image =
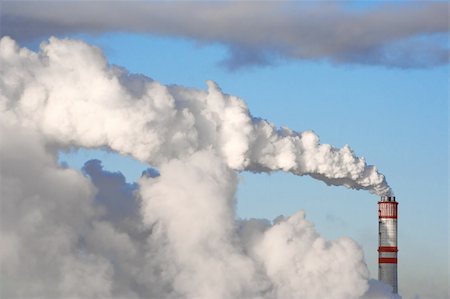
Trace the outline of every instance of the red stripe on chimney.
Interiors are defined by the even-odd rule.
[[[398,248],[395,246],[381,246],[378,248],[378,252],[398,252]]]
[[[379,258],[379,263],[382,264],[397,264],[397,258],[387,258],[383,257],[385,258]]]

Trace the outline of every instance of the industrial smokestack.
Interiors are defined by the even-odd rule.
[[[393,288],[393,293],[398,294],[397,261],[397,254],[398,250],[397,243],[397,208],[398,202],[395,201],[395,197],[391,196],[382,196],[380,201],[378,202],[379,208],[379,246],[378,250],[379,254],[379,266],[378,279],[392,286]]]

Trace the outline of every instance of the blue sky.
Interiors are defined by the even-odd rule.
[[[367,163],[377,165],[393,188],[399,202],[399,255],[400,291],[411,296],[432,285],[431,280],[438,276],[436,280],[444,284],[448,266],[442,261],[448,258],[448,67],[410,70],[389,68],[381,66],[335,65],[325,62],[308,62],[284,60],[274,65],[246,68],[230,72],[219,64],[228,50],[220,45],[203,45],[183,39],[157,37],[146,35],[110,33],[96,36],[78,35],[74,36],[99,46],[103,50],[111,63],[123,66],[132,72],[144,74],[165,84],[175,84],[205,89],[205,80],[211,79],[217,82],[224,92],[239,96],[246,101],[252,114],[270,120],[278,126],[285,126],[298,131],[313,129],[321,138],[321,142],[341,147],[348,143],[358,155],[366,157]],[[274,218],[280,214],[289,215],[300,209],[304,209],[321,234],[330,239],[348,235],[363,246],[372,277],[376,277],[377,239],[377,197],[366,192],[350,190],[340,187],[329,187],[308,177],[297,177],[279,172],[271,175],[242,173],[238,194],[238,216],[246,218]],[[131,159],[99,151],[81,151],[62,155],[60,159],[79,169],[87,159],[98,158],[103,161],[106,169],[123,172],[129,181],[134,181],[146,166]]]

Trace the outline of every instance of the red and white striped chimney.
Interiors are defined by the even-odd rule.
[[[398,250],[397,243],[397,208],[398,202],[395,201],[395,197],[391,196],[383,196],[378,203],[379,209],[379,246],[378,250],[379,254],[379,266],[378,279],[392,286],[393,288],[393,293],[398,294],[397,262],[397,254]]]

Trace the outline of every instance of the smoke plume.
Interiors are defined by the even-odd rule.
[[[121,68],[109,65],[99,49],[79,41],[51,39],[43,44],[39,54],[20,47],[10,37],[0,40],[0,74],[1,190],[1,298],[163,298],[208,299],[381,298],[391,298],[389,287],[371,282],[361,247],[347,237],[329,241],[320,236],[301,211],[287,218],[280,217],[273,223],[267,220],[236,220],[235,210],[238,171],[268,172],[282,170],[298,175],[309,175],[331,185],[343,185],[349,188],[366,190],[381,195],[391,193],[383,175],[356,156],[347,145],[340,150],[320,142],[312,131],[300,133],[286,129],[277,129],[268,121],[252,117],[243,101],[236,97],[224,94],[215,83],[209,81],[207,91],[164,85],[147,78],[130,74]],[[57,151],[74,147],[107,148],[156,166],[159,172],[146,171],[137,184],[127,184],[121,174],[104,171],[99,160],[88,161],[81,172],[57,165]]]
[[[183,159],[198,151],[213,149],[224,160],[228,167],[240,171],[268,172],[281,170],[298,175],[309,175],[330,185],[341,185],[354,189],[363,189],[378,195],[389,195],[391,191],[384,178],[374,166],[367,165],[364,159],[355,156],[349,146],[339,149],[327,144],[321,144],[317,135],[313,131],[296,132],[286,128],[279,129],[269,122],[252,116],[244,102],[237,97],[224,94],[215,82],[209,81],[207,91],[197,90],[174,86],[165,86],[153,80],[131,75],[123,69],[109,65],[100,50],[79,41],[51,38],[49,43],[42,44],[41,53],[34,53],[26,49],[20,49],[14,41],[6,37],[1,40],[2,90],[2,103],[5,121],[22,125],[40,132],[49,140],[61,146],[98,148],[105,147],[125,155],[130,155],[144,162],[157,166],[173,159]]]

